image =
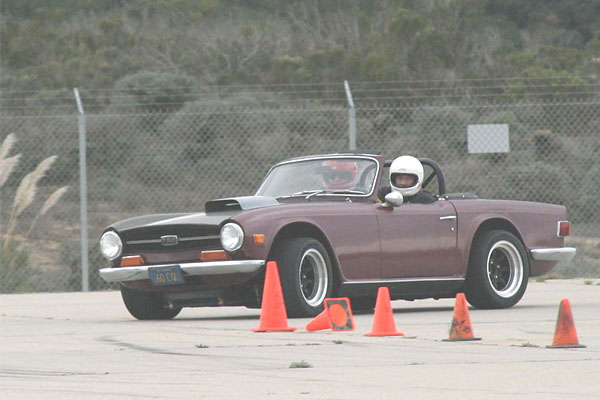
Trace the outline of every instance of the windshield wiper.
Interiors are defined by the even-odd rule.
[[[322,193],[324,193],[327,191],[322,189],[323,190],[316,190],[311,192],[313,193],[308,194],[306,197],[307,200],[310,200],[310,198]]]
[[[313,197],[320,194],[349,194],[362,195],[366,195],[367,193],[363,191],[346,189],[334,190],[319,189],[317,190],[307,190],[294,193],[290,195],[279,196],[278,198],[287,198],[299,196],[306,196],[305,199],[309,200]]]
[[[326,192],[325,191],[324,189],[318,189],[316,190],[306,190],[298,192],[292,193],[294,194],[280,196],[277,198],[287,198],[299,196],[306,196],[306,200],[313,196],[322,193]]]

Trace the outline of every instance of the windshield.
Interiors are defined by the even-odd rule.
[[[358,158],[325,158],[295,161],[279,165],[272,169],[255,195],[274,197],[293,196],[304,196],[326,194],[340,194],[365,196],[371,194],[375,182],[377,170],[377,163],[374,159]]]

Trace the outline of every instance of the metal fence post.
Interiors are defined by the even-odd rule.
[[[349,107],[348,116],[349,114],[349,151],[356,151],[356,114],[355,105],[353,100],[351,91],[347,80],[344,81],[344,86]]]
[[[79,156],[80,178],[80,210],[81,232],[81,269],[82,291],[86,292],[89,291],[89,274],[88,251],[88,237],[87,214],[87,183],[86,160],[86,124],[84,111],[78,89],[74,87],[74,92],[79,113],[78,121],[79,131]]]

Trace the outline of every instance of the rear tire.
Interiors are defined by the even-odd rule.
[[[125,305],[130,314],[139,320],[165,320],[174,318],[181,311],[181,307],[170,308],[165,304],[162,296],[151,292],[138,291],[121,286],[121,294]]]
[[[331,263],[327,250],[319,241],[311,238],[302,237],[286,240],[277,247],[274,253],[274,258],[277,263],[286,307],[287,315],[291,317],[314,317],[324,309],[323,300],[331,296],[333,284],[333,277]]]
[[[514,234],[501,230],[491,230],[478,235],[473,242],[469,262],[465,286],[467,299],[474,307],[482,309],[498,309],[512,307],[522,298],[527,286],[529,275],[529,263],[526,251],[520,240]]]

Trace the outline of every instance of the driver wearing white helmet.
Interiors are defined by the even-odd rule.
[[[392,162],[389,172],[391,188],[383,188],[377,196],[382,200],[388,192],[392,190],[402,194],[405,203],[421,203],[426,204],[435,202],[438,199],[429,192],[423,190],[422,187],[424,176],[424,170],[420,161],[414,157],[405,155],[397,158]]]

